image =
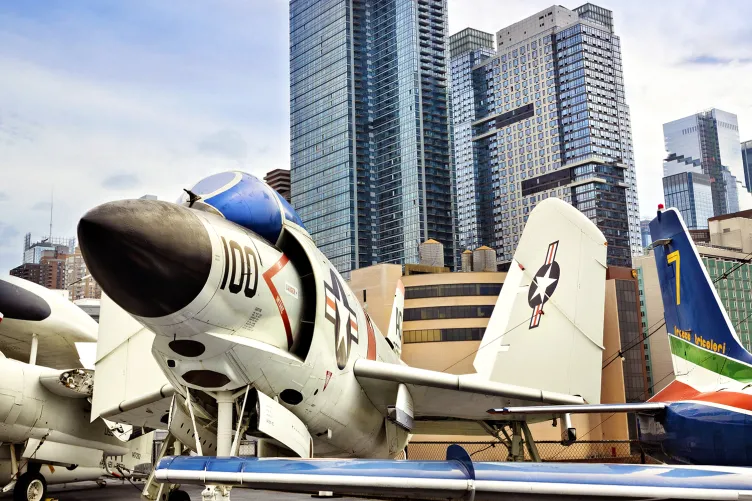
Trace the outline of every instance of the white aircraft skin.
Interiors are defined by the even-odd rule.
[[[175,209],[192,213],[201,221],[212,240],[212,264],[209,280],[196,299],[177,313],[155,319],[135,316],[138,320],[157,334],[153,348],[155,358],[175,387],[185,386],[199,390],[236,390],[250,384],[266,395],[279,395],[286,389],[299,391],[304,399],[298,405],[285,405],[305,423],[313,438],[315,455],[330,456],[387,457],[391,455],[387,445],[383,415],[369,400],[352,374],[353,363],[362,357],[396,364],[399,358],[375,325],[368,319],[345,281],[302,231],[290,230],[308,254],[315,266],[314,275],[321,286],[309,289],[320,298],[305,297],[306,292],[292,264],[288,262],[272,280],[280,294],[284,294],[284,306],[293,338],[292,352],[296,350],[302,328],[301,313],[304,301],[325,303],[327,287],[345,296],[334,302],[339,311],[318,309],[315,330],[308,354],[304,360],[289,351],[285,327],[274,298],[262,275],[283,259],[283,254],[248,230],[212,214],[194,211],[170,204]],[[225,288],[221,287],[226,265],[222,240],[236,242],[240,248],[251,248],[264,267],[250,270],[249,280],[257,282],[254,298],[247,298],[243,291],[231,292],[230,284],[242,282],[240,266],[233,273],[231,264]],[[227,376],[228,382],[220,387],[192,384],[181,376],[192,370],[211,370]],[[169,347],[175,339],[201,343],[206,349],[199,357],[181,356]],[[263,312],[252,329],[248,328],[248,314],[259,307]],[[330,318],[339,317],[340,331],[335,335],[335,323],[327,318],[327,310]],[[338,366],[335,344],[339,350],[340,361]],[[214,332],[205,332],[210,322]],[[404,449],[407,434],[398,449]],[[174,361],[175,367],[168,367],[168,360]],[[373,348],[369,358],[369,341]]]
[[[60,294],[26,280],[11,276],[2,276],[0,280],[0,311],[3,315],[0,325],[0,350],[5,356],[29,363],[33,336],[37,335],[38,345],[36,363],[50,367],[65,369],[79,366],[80,362],[75,347],[75,343],[96,343],[98,326],[95,320]]]
[[[156,335],[152,352],[171,384],[184,396],[183,387],[192,390],[194,405],[206,415],[217,417],[217,410],[204,398],[196,399],[195,394],[224,395],[250,387],[277,400],[303,423],[313,442],[313,455],[331,457],[393,457],[403,450],[410,436],[402,427],[390,428],[386,406],[398,400],[397,382],[403,382],[403,374],[390,374],[390,370],[409,370],[414,398],[437,402],[435,411],[422,414],[476,422],[506,417],[489,417],[486,411],[499,401],[522,406],[541,402],[582,404],[583,398],[575,394],[497,384],[469,375],[460,377],[408,368],[400,361],[402,303],[398,300],[386,338],[369,319],[347,284],[302,227],[283,217],[283,229],[273,244],[259,234],[222,217],[216,209],[200,201],[192,208],[160,201],[129,200],[105,204],[89,211],[79,223],[79,241],[90,272],[110,298]],[[592,261],[605,279],[605,239],[596,228],[590,237],[598,254]],[[548,252],[550,240],[546,240],[527,271],[528,285]],[[556,327],[557,320],[552,306],[545,327]],[[530,310],[525,299],[525,330],[530,322]],[[595,226],[578,213],[577,224]],[[534,416],[529,421],[551,420],[552,416]],[[218,448],[217,455],[229,455],[231,450]],[[602,301],[598,327],[602,338]],[[591,316],[595,325],[599,317],[596,307]],[[600,394],[599,369],[594,382]],[[578,256],[574,245],[564,251]],[[591,298],[598,299],[597,289],[589,291]],[[600,341],[591,339],[586,342],[598,346]],[[593,355],[600,365],[600,350]],[[534,334],[543,335],[545,328],[539,328]],[[566,211],[578,212],[564,203]],[[427,376],[429,384],[418,382]]]
[[[69,482],[77,480],[95,480],[108,472],[99,464],[104,455],[130,457],[133,452],[129,445],[116,438],[101,419],[91,422],[89,398],[92,391],[92,372],[80,368],[75,342],[96,342],[97,323],[79,308],[58,294],[30,282],[14,277],[2,277],[0,281],[0,306],[5,310],[0,321],[0,344],[11,349],[16,356],[28,358],[33,334],[38,336],[38,360],[59,361],[59,366],[68,361],[72,364],[66,369],[45,367],[7,358],[0,352],[0,444],[0,486],[22,486],[25,473],[36,468],[48,484]],[[14,447],[19,473],[13,477],[10,446]],[[24,499],[21,492],[15,490],[16,499]],[[38,491],[27,499],[32,500],[43,491]]]

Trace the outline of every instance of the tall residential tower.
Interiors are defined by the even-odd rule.
[[[340,272],[348,274],[350,270],[376,263],[418,263],[418,245],[431,238],[444,244],[446,265],[454,266],[457,254],[448,101],[446,0],[290,0],[291,181],[292,202],[315,241]]]
[[[475,249],[493,242],[493,226],[483,222],[492,220],[493,191],[491,185],[491,174],[488,159],[482,155],[484,151],[472,139],[473,123],[482,117],[484,112],[474,95],[474,89],[482,84],[477,79],[484,78],[472,69],[494,55],[494,35],[468,28],[450,37],[450,52],[451,98],[454,142],[458,147],[454,148],[453,155],[456,177],[459,247],[463,249]]]
[[[608,260],[610,265],[631,266],[631,256],[642,254],[638,203],[629,111],[625,100],[619,36],[614,35],[612,12],[590,3],[572,10],[559,6],[553,6],[498,31],[496,35],[497,53],[472,67],[473,103],[462,104],[469,110],[472,105],[471,129],[468,135],[455,134],[455,154],[458,166],[472,163],[462,159],[471,154],[479,172],[489,171],[489,183],[481,176],[475,179],[473,190],[490,189],[491,215],[480,214],[479,235],[491,234],[491,241],[484,243],[497,249],[497,262],[502,265],[510,262],[530,211],[539,201],[552,196],[568,201],[594,221],[608,239]],[[458,170],[458,203],[461,207],[478,193],[465,188]],[[453,67],[453,87],[463,86],[464,69],[455,72]],[[467,212],[461,212],[459,228],[473,227]],[[465,56],[452,52],[452,60],[456,61]],[[455,126],[465,123],[455,118]],[[464,53],[478,50],[471,46]]]

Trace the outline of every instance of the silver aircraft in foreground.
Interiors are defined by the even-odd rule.
[[[448,434],[485,433],[508,441],[512,458],[523,459],[523,435],[531,457],[539,459],[527,422],[560,419],[564,441],[576,439],[568,414],[555,413],[521,418],[488,414],[488,409],[509,406],[599,403],[605,294],[606,239],[593,223],[571,206],[555,198],[542,201],[530,215],[474,363],[477,373],[457,375],[409,367],[401,362],[403,288],[398,285],[387,336],[375,326],[342,277],[314,243],[295,211],[270,187],[249,174],[229,171],[202,179],[176,203],[129,199],[92,208],[79,222],[78,235],[87,267],[110,298],[154,334],[151,351],[175,393],[164,421],[198,457],[163,458],[155,475],[158,482],[206,484],[204,500],[229,499],[230,486],[391,496],[457,498],[512,493],[536,495],[551,492],[613,496],[614,475],[583,466],[576,486],[558,490],[562,475],[546,465],[498,472],[507,465],[475,464],[460,450],[452,449],[446,462],[421,463],[393,461],[415,433]],[[683,479],[684,490],[654,480],[665,472],[625,472],[621,477],[646,489],[629,491],[658,496],[695,495],[708,485],[706,477]],[[293,456],[291,460],[243,460],[235,458],[240,436],[262,436],[261,456]],[[738,490],[739,473],[719,471],[716,481]],[[187,499],[184,491],[172,490],[169,499]],[[377,458],[381,459],[312,460],[313,456],[331,458]],[[147,396],[135,401],[148,406]],[[106,382],[95,391],[107,391]],[[153,396],[164,400],[164,391]]]

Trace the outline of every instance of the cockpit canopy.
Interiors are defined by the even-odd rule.
[[[288,221],[303,227],[302,221],[291,205],[266,183],[252,175],[237,171],[231,171],[211,175],[201,180],[179,198],[178,203],[192,208],[217,214],[256,233],[275,245],[282,231],[283,222]]]

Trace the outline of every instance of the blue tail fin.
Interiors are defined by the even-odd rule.
[[[679,212],[673,208],[658,213],[657,217],[650,223],[650,228],[665,313],[666,327],[669,333],[671,348],[678,378],[684,372],[691,378],[693,370],[679,371],[676,365],[678,359],[700,366],[719,375],[739,381],[752,380],[752,356],[744,349],[724,308]]]

